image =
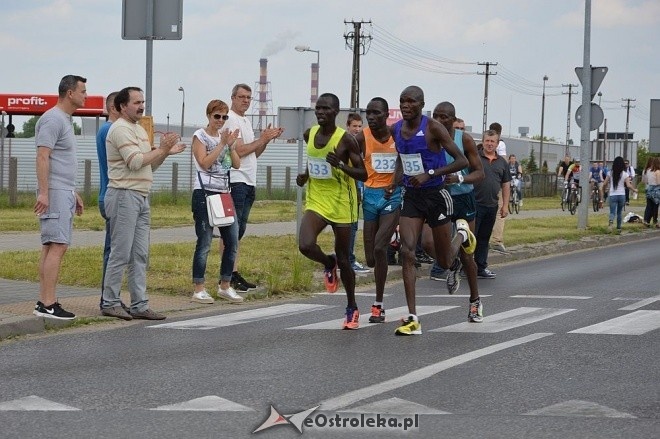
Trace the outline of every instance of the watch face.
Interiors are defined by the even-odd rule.
[[[429,175],[434,175],[435,172],[434,169],[429,169],[428,172]]]

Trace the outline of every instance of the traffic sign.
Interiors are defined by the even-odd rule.
[[[591,103],[590,122],[590,131],[596,130],[603,122],[604,118],[604,114],[602,108],[598,105],[594,103]],[[581,128],[582,126],[582,121],[583,117],[582,112],[582,105],[576,111],[575,117],[577,125]]]
[[[608,67],[591,67],[591,99],[593,99],[605,76],[608,71]],[[583,76],[583,67],[576,67],[575,70],[581,84],[584,88],[584,84],[582,84]]]

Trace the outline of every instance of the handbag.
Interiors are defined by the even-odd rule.
[[[233,200],[230,193],[216,193],[218,194],[206,195],[206,201],[209,225],[213,227],[214,226],[223,227],[232,225],[235,221],[235,212]]]
[[[232,225],[235,221],[235,209],[232,197],[229,188],[229,192],[208,194],[205,189],[199,172],[197,172],[201,188],[205,194],[208,219],[209,225],[212,227],[224,227]],[[229,183],[227,186],[230,188]]]

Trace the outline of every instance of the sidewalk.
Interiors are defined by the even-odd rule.
[[[69,326],[73,322],[39,318],[31,314],[38,295],[38,283],[0,279],[0,340],[12,336],[37,333],[53,328]],[[510,247],[508,255],[490,251],[489,264],[493,266],[508,262],[581,249],[634,241],[660,236],[660,232],[650,229],[639,233],[629,233],[585,238],[576,243],[562,240],[535,244]],[[65,305],[66,309],[75,313],[79,317],[73,321],[95,319],[122,324],[131,324],[101,316],[99,310],[100,288],[58,287],[58,297]],[[165,295],[150,293],[150,303],[155,310],[169,314],[179,311],[204,310],[240,306],[218,301],[213,306],[190,302],[189,297]],[[39,233],[9,233],[0,235],[0,247],[1,251],[14,250],[40,250]],[[184,242],[191,242],[195,240],[194,228],[192,226],[164,229],[154,229],[151,233],[151,243]],[[246,236],[269,236],[295,234],[296,222],[278,222],[265,224],[250,224],[247,229]],[[104,240],[104,231],[74,231],[72,247],[101,246]],[[570,214],[558,210],[524,211],[512,218],[535,218]],[[401,269],[397,266],[391,266],[388,275],[388,281],[401,280]],[[373,282],[373,273],[356,277],[356,285],[365,285]],[[260,289],[248,294],[248,299],[260,299],[267,297],[267,291]],[[429,275],[430,265],[423,265],[418,271],[418,276],[424,277]],[[444,284],[439,283],[439,288],[444,288]]]

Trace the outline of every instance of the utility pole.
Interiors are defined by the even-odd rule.
[[[479,62],[476,64],[485,66],[485,72],[476,72],[480,75],[485,75],[485,83],[484,100],[483,119],[482,128],[482,132],[486,132],[487,118],[488,92],[488,80],[490,75],[496,75],[498,72],[490,72],[490,66],[497,66],[497,63],[487,62]]]
[[[371,24],[371,21],[350,21],[344,20],[345,25],[352,25],[353,27],[352,31],[345,32],[344,37],[348,48],[352,49],[353,53],[352,69],[351,90],[351,100],[350,105],[351,109],[355,110],[359,109],[360,55],[365,55],[368,49],[368,45],[372,38],[371,34],[364,34],[362,30],[362,24]]]
[[[626,115],[626,124],[625,133],[624,146],[623,155],[624,159],[628,159],[628,140],[629,124],[629,120],[630,108],[636,108],[629,103],[636,101],[636,99],[628,98],[622,98],[622,101],[626,102],[626,104],[621,106],[627,108]],[[632,159],[631,162],[632,164]]]
[[[568,87],[568,93],[561,92],[568,95],[568,104],[567,121],[566,136],[565,151],[565,155],[569,155],[570,128],[571,124],[571,107],[572,95],[577,93],[577,91],[573,92],[571,88],[576,87],[579,85],[570,83],[568,84],[562,84],[562,87]]]

